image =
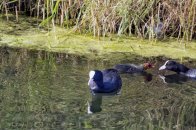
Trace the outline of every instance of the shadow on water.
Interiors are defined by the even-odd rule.
[[[196,88],[194,80],[189,80],[178,75],[174,76],[174,80],[169,76],[165,75],[165,81],[159,77],[158,68],[164,61],[153,58],[157,63],[157,68],[148,71],[146,75],[129,75],[125,74],[121,75],[123,83],[120,95],[108,96],[96,96],[91,94],[87,85],[88,79],[88,72],[93,69],[101,69],[113,67],[115,63],[110,63],[90,61],[84,57],[80,57],[61,53],[52,53],[40,51],[2,47],[0,50],[0,92],[0,129],[96,129],[129,129],[140,130],[147,129],[151,130],[196,129]],[[144,58],[139,60],[131,59],[126,62],[139,63],[144,62]],[[92,114],[87,114],[88,100],[90,109],[95,112]],[[191,64],[185,63],[189,66],[194,66],[196,62],[193,61]]]

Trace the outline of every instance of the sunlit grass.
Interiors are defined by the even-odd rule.
[[[196,46],[190,45],[192,46],[187,45],[186,48],[184,46],[180,46],[179,43],[174,40],[171,40],[167,42],[150,42],[147,40],[138,40],[118,38],[112,41],[108,38],[106,38],[99,40],[91,36],[85,35],[80,35],[69,33],[65,30],[64,32],[60,31],[55,33],[53,32],[31,34],[26,33],[16,37],[16,36],[6,34],[2,34],[0,44],[15,47],[27,48],[32,49],[41,49],[49,51],[69,53],[70,54],[84,55],[90,58],[102,58],[108,55],[111,59],[113,56],[117,59],[121,57],[115,56],[115,53],[127,53],[127,55],[135,54],[140,55],[145,57],[154,56],[158,56],[163,55],[172,58],[179,58],[186,57],[195,58],[196,56],[195,50]]]
[[[35,17],[40,21],[42,18],[42,22],[39,22],[41,26],[49,26],[52,22],[52,26],[60,25],[66,28],[74,28],[77,32],[84,33],[89,33],[92,35],[100,37],[101,36],[109,36],[112,34],[116,34],[120,35],[125,34],[129,36],[134,36],[151,39],[154,39],[157,34],[155,29],[159,23],[163,23],[163,27],[161,30],[161,37],[168,37],[172,36],[188,41],[196,38],[195,26],[196,10],[196,1],[194,0],[183,1],[181,0],[176,1],[170,0],[163,1],[159,0],[142,1],[132,0],[120,0],[122,1],[114,0],[104,0],[100,1],[84,0],[71,0],[67,1],[61,0],[47,0],[43,1],[39,0],[32,1],[10,0],[0,0],[0,11],[9,21],[9,13],[12,13],[16,15],[16,21],[20,21],[20,18],[18,18],[18,14],[24,14]]]

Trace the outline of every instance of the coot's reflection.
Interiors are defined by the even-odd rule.
[[[88,114],[90,114],[102,111],[101,104],[102,106],[102,95],[93,95],[92,93],[92,98],[90,104],[88,101]]]
[[[105,97],[108,96],[115,96],[120,94],[120,91],[116,92],[110,93],[92,93],[91,97],[91,101],[89,102],[88,103],[88,114],[96,113],[97,112],[101,112],[102,110],[101,105],[102,107],[102,100],[105,95]]]
[[[146,82],[150,82],[152,79],[153,75],[150,73],[142,73],[143,78],[144,76],[144,81]]]
[[[152,81],[153,77],[154,76],[150,73],[144,72],[143,73],[131,74],[123,74],[126,75],[127,78],[129,78],[132,77],[130,78],[134,77],[142,76],[144,80],[144,82],[148,82]],[[132,79],[130,79],[130,80],[131,80]]]
[[[186,76],[179,74],[172,74],[170,75],[160,75],[158,76],[162,79],[164,83],[172,83],[181,84],[190,80],[192,80],[196,81],[196,79],[192,78],[190,78]]]

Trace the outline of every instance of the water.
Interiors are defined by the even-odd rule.
[[[159,62],[158,58],[152,59],[157,62],[156,66],[153,70],[147,71],[153,76],[149,78],[141,75],[134,75],[122,74],[123,85],[120,95],[106,95],[92,96],[87,85],[88,79],[88,72],[93,69],[102,69],[112,67],[115,63],[98,62],[88,61],[87,59],[75,56],[57,53],[50,53],[42,51],[37,51],[21,49],[17,49],[2,47],[0,50],[0,92],[0,129],[52,129],[56,130],[67,129],[115,129],[154,130],[165,130],[180,129],[192,130],[196,129],[196,81],[176,76],[166,76],[165,81],[158,75],[172,75],[172,72],[158,72],[158,67],[165,61],[163,60]],[[94,113],[88,115],[88,104],[94,107]],[[145,61],[141,59],[137,61],[134,60],[129,62],[136,63],[141,63]],[[189,66],[195,66],[196,62],[186,63]],[[124,60],[123,63],[128,62]]]

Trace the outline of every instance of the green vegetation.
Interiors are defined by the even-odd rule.
[[[195,129],[195,109],[196,111],[195,81],[188,81],[180,80],[173,83],[165,83],[158,77],[158,73],[159,58],[154,58],[150,59],[158,67],[148,71],[153,74],[153,79],[150,83],[146,81],[145,77],[139,76],[122,75],[123,83],[122,92],[120,96],[111,97],[104,97],[101,113],[87,115],[87,102],[91,94],[87,86],[89,69],[100,69],[112,67],[114,63],[131,62],[135,62],[142,63],[146,61],[145,57],[153,57],[164,56],[169,58],[185,60],[189,58],[196,59],[196,41],[196,0],[180,0],[176,1],[172,0],[148,0],[144,1],[140,0],[0,0],[0,83],[0,129],[72,129],[107,129],[165,129],[171,130],[176,129]],[[193,59],[186,63],[187,64],[194,67]]]
[[[117,60],[134,55],[140,55],[145,57],[154,56],[164,56],[172,58],[183,58],[185,57],[196,58],[195,49],[196,49],[196,45],[190,43],[195,43],[196,30],[196,19],[195,14],[196,4],[196,0],[180,1],[165,1],[157,0],[143,1],[125,0],[117,1],[105,0],[101,1],[81,0],[71,0],[67,1],[59,0],[47,0],[43,1],[39,0],[30,1],[22,0],[0,0],[1,23],[0,28],[0,45],[7,45],[13,47],[18,47],[34,49],[39,49],[57,52],[61,52],[70,54],[74,54],[87,57],[93,59],[113,59]],[[160,23],[163,24],[160,32],[157,32],[156,28]]]
[[[29,20],[34,21],[30,18],[23,17],[22,22],[15,24],[15,22],[3,20],[1,18],[0,33],[0,45],[2,46],[6,45],[12,47],[16,47],[34,49],[38,49],[56,52],[59,52],[84,56],[93,59],[103,59],[107,60],[111,59],[115,60],[126,59],[124,58],[130,59],[134,55],[139,55],[145,57],[156,56],[160,56],[160,55],[172,58],[183,58],[185,57],[196,58],[195,49],[196,51],[196,45],[189,42],[191,44],[184,44],[187,42],[179,42],[174,39],[170,39],[162,41],[140,39],[133,37],[128,37],[124,36],[118,37],[116,35],[108,37],[102,37],[100,38],[94,37],[88,34],[83,34],[83,35],[75,33],[70,29],[63,29],[59,27],[56,27],[52,29],[40,29],[36,28],[35,22],[24,22]],[[194,41],[191,42],[194,43]]]
[[[41,25],[48,25],[47,23],[51,22],[54,27],[56,23],[57,24],[67,28],[74,28],[76,32],[85,33],[90,33],[95,35],[93,36],[109,36],[113,34],[117,34],[120,35],[125,34],[130,36],[134,35],[134,36],[146,38],[153,39],[155,35],[161,35],[161,37],[174,37],[181,38],[188,41],[196,38],[196,0],[177,0],[179,1],[167,0],[164,1],[160,0],[150,0],[146,1],[140,0],[99,0],[95,1],[89,0],[32,0],[0,0],[0,12],[6,16],[7,20],[9,20],[8,13],[14,13],[16,16],[16,21],[20,21],[19,14],[24,14],[35,17],[38,19],[42,19]],[[162,22],[161,28],[158,32],[156,28]]]

